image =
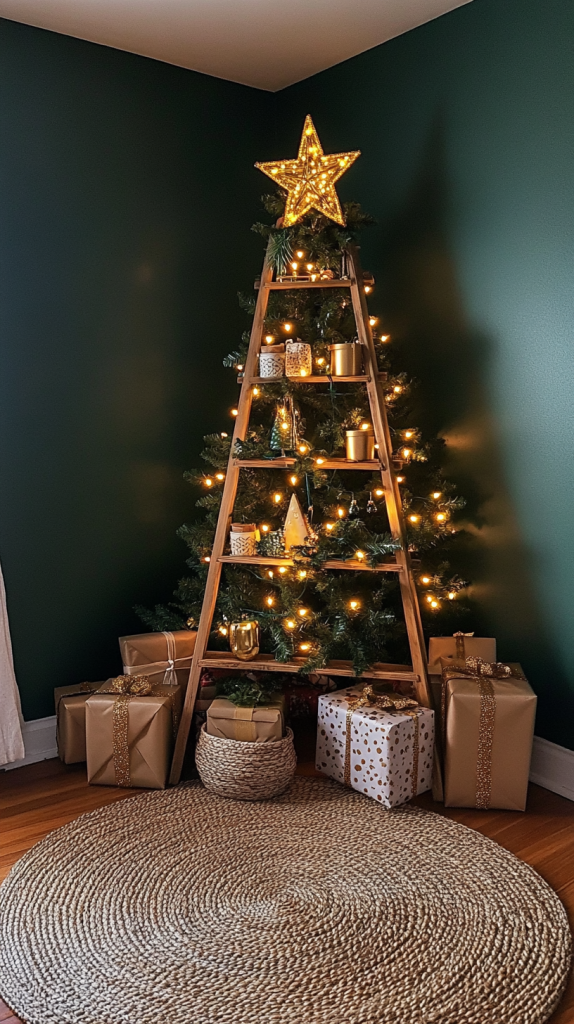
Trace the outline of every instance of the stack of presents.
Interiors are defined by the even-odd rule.
[[[317,716],[316,766],[322,773],[378,801],[384,808],[393,808],[432,788],[450,807],[525,809],[537,699],[519,665],[496,662],[496,640],[461,633],[445,638],[430,638],[429,671],[434,710],[420,706],[402,684],[359,683],[342,688],[324,676],[302,685],[286,682],[286,698],[251,709],[217,697],[217,673],[204,673],[195,711],[196,731],[203,725],[210,734],[239,742],[264,743],[280,739],[284,733],[284,714],[301,702]],[[123,674],[111,680],[59,688],[55,691],[59,755],[66,764],[87,761],[88,780],[91,784],[165,788],[195,642],[195,633],[188,630],[120,637]]]

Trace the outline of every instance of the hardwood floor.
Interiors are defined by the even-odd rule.
[[[14,862],[48,833],[85,812],[131,796],[141,791],[87,786],[84,765],[64,766],[57,759],[0,774],[0,879],[6,875]],[[565,905],[574,930],[574,803],[531,785],[526,813],[499,811],[482,811],[446,808],[433,802],[429,793],[417,799],[418,804],[477,830],[490,837],[534,867],[557,892]],[[574,1024],[574,986],[572,978],[560,1006],[550,1020],[552,1024]],[[0,1024],[22,1024],[19,1020],[0,999]],[[297,773],[304,775],[316,775],[312,762],[301,762]]]

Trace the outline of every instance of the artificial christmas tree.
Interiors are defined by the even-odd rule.
[[[462,504],[440,472],[442,442],[423,442],[419,431],[408,422],[411,385],[405,374],[392,371],[387,335],[376,331],[377,320],[366,308],[375,281],[361,270],[355,239],[371,220],[352,202],[333,218],[332,196],[321,193],[314,203],[306,176],[311,162],[325,160],[328,192],[333,159],[304,145],[297,161],[288,162],[290,179],[276,179],[290,194],[279,193],[263,200],[277,223],[254,226],[268,241],[262,276],[256,281],[257,299],[243,298],[242,305],[253,317],[252,330],[224,363],[238,371],[241,388],[232,439],[225,432],[207,437],[204,455],[213,472],[188,477],[205,491],[198,504],[206,516],[180,531],[190,549],[190,575],[180,583],[172,604],[144,617],[155,628],[175,628],[200,617],[197,642],[171,779],[178,780],[201,667],[236,668],[239,662],[228,651],[228,622],[247,616],[258,621],[262,649],[251,666],[260,670],[366,677],[411,683],[420,704],[429,705],[424,638],[410,555],[428,558],[425,575],[417,573],[425,614],[438,614],[457,596],[465,582],[450,574],[444,554],[457,532],[452,519]],[[277,555],[237,556],[226,552],[228,517],[257,524],[262,536],[281,528],[293,495],[306,512],[314,543]],[[259,350],[298,337],[312,348],[313,373],[302,378],[263,378],[256,375]],[[327,372],[331,346],[356,341],[361,350],[361,375],[331,377]],[[375,439],[366,459],[350,462],[345,453],[346,431],[363,430]],[[308,192],[309,207],[293,221],[293,194],[299,186]],[[284,279],[289,262],[304,261],[309,277]],[[339,154],[341,174],[356,154]],[[291,410],[284,432],[281,427],[280,409]],[[395,664],[405,653],[410,649],[411,665]],[[289,449],[278,441],[282,432],[290,436]],[[275,165],[264,165],[271,177]]]

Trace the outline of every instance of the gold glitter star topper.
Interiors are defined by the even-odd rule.
[[[288,192],[284,217],[284,226],[292,226],[313,208],[340,225],[345,225],[345,220],[335,188],[335,183],[360,155],[360,151],[324,155],[323,150],[311,117],[307,115],[305,121],[297,159],[260,163],[254,165]]]

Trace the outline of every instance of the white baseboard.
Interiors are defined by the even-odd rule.
[[[47,759],[53,758],[58,756],[56,741],[56,715],[24,722],[22,730],[25,748],[25,757],[3,766],[2,770],[10,770]]]
[[[534,741],[530,772],[530,781],[570,800],[574,801],[574,751],[563,747],[540,737],[535,736]]]
[[[539,737],[535,736],[534,740],[530,774],[530,781],[570,800],[574,801],[574,751],[568,749]],[[24,722],[23,732],[26,754],[24,758],[3,766],[3,770],[10,770],[57,756],[56,735],[56,716]]]

